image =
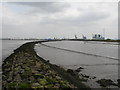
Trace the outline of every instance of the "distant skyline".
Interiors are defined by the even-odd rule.
[[[118,3],[116,2],[105,2],[101,3],[93,2],[88,2],[84,3],[80,2],[15,2],[9,3],[5,2],[1,4],[0,5],[2,5],[2,37],[5,38],[42,38],[40,39],[49,38],[64,38],[62,37],[69,38],[74,38],[74,37],[76,34],[78,38],[82,38],[82,34],[83,35],[87,36],[87,38],[92,38],[92,34],[103,34],[105,30],[105,34],[106,38],[117,39],[118,37]]]

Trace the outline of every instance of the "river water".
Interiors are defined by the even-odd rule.
[[[30,42],[30,40],[2,40],[2,58],[3,60],[7,57],[12,53],[13,53],[13,50],[17,49],[19,47],[23,44],[27,42]]]
[[[114,42],[109,43],[105,42],[98,42],[92,41],[94,42],[89,41],[85,42],[81,41],[58,41],[54,42],[46,42],[41,44],[37,44],[35,47],[35,49],[38,55],[39,55],[45,59],[48,60],[50,60],[50,63],[56,64],[63,67],[67,69],[69,68],[74,69],[76,69],[81,66],[85,68],[82,71],[82,73],[87,74],[85,75],[96,76],[98,80],[99,79],[105,78],[106,79],[111,79],[116,82],[116,81],[118,78],[118,59],[119,61],[118,54],[118,43]]]
[[[81,66],[85,68],[82,71],[82,73],[85,73],[86,75],[95,76],[98,78],[96,79],[106,78],[113,79],[111,80],[116,81],[118,77],[118,45],[119,47],[118,43],[114,43],[98,42],[93,42],[71,41],[57,41],[55,42],[46,42],[41,44],[37,44],[35,47],[35,49],[38,55],[39,55],[45,59],[48,60],[50,60],[51,63],[56,64],[66,69],[71,68],[71,69],[75,69]],[[12,53],[13,53],[13,50],[17,48],[23,44],[31,41],[23,40],[3,40],[1,46],[2,44],[2,48],[0,48],[1,52],[1,53],[0,57],[2,57],[0,60],[0,68],[3,60],[7,57]]]

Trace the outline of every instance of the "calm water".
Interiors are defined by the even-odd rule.
[[[107,43],[103,42],[103,43],[94,42],[90,42],[74,41],[59,41],[55,42],[47,42],[42,44],[44,45],[38,44],[36,45],[35,49],[38,54],[39,55],[45,59],[48,60],[50,60],[50,62],[61,66],[68,69],[69,68],[75,69],[81,66],[83,66],[85,68],[82,72],[89,75],[98,77],[96,78],[98,79],[105,78],[109,78],[115,81],[117,80],[118,76],[118,47],[117,43]],[[51,47],[48,47],[49,46]],[[56,47],[58,48],[55,48]],[[98,56],[95,56],[96,55]]]
[[[14,52],[12,51],[18,48],[18,47],[27,42],[31,42],[30,41],[24,40],[2,40],[0,41],[2,46],[0,49],[1,51],[0,58],[1,56],[0,61],[0,67],[1,67],[2,61],[6,58],[12,53]],[[1,73],[1,68],[0,70]]]
[[[98,42],[89,42],[91,41],[86,42],[72,41],[63,41],[61,42],[56,42],[52,43],[54,42],[49,42],[45,43],[46,45],[53,46],[66,49],[77,51],[79,52],[80,51],[81,52],[88,53],[100,56],[109,57],[114,59],[118,59],[118,45],[116,45],[117,43],[116,42],[112,43],[113,42],[109,43],[111,42],[105,43],[107,42],[100,42],[102,43]]]
[[[12,53],[13,53],[13,50],[17,49],[19,47],[23,44],[27,42],[31,42],[30,41],[24,40],[2,40],[2,58],[3,60],[7,57]]]

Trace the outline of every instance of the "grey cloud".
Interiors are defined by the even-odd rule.
[[[79,33],[80,34],[82,33],[82,34],[86,34],[88,37],[91,37],[92,33],[98,33],[101,32],[102,28],[108,28],[108,29],[106,29],[106,33],[108,33],[106,37],[116,37],[116,35],[113,35],[113,33],[112,32],[117,33],[115,31],[117,31],[116,27],[117,28],[117,24],[115,24],[115,22],[117,22],[117,20],[116,19],[114,20],[114,18],[118,18],[116,16],[117,13],[116,13],[116,8],[110,5],[108,5],[109,7],[106,7],[106,5],[103,5],[103,6],[100,5],[101,8],[96,8],[98,6],[98,4],[96,4],[93,6],[93,10],[91,10],[91,8],[84,9],[84,7],[80,6],[81,4],[78,7],[76,7],[77,10],[78,8],[82,8],[78,10],[80,12],[80,15],[78,16],[77,15],[75,16],[74,15],[73,16],[72,15],[70,16],[70,15],[68,15],[67,17],[64,18],[64,16],[63,16],[63,18],[61,18],[59,17],[60,15],[64,15],[65,12],[65,8],[68,8],[71,9],[71,12],[72,12],[72,9],[71,8],[74,8],[74,7],[71,7],[69,8],[69,4],[66,4],[66,3],[45,3],[45,2],[43,3],[41,2],[39,3],[37,2],[37,3],[33,3],[33,2],[31,3],[30,2],[28,3],[27,1],[26,3],[13,3],[13,4],[17,4],[15,6],[19,8],[19,5],[22,5],[24,7],[24,6],[29,8],[29,7],[32,7],[33,8],[33,11],[29,12],[29,14],[27,14],[25,16],[24,15],[22,16],[22,14],[21,14],[22,17],[25,17],[25,18],[16,18],[16,21],[20,19],[20,20],[23,20],[24,21],[25,18],[27,18],[26,20],[27,22],[33,22],[33,23],[26,23],[21,26],[21,25],[19,25],[17,26],[13,24],[11,25],[11,23],[13,23],[13,21],[10,23],[10,22],[9,23],[7,19],[5,25],[3,26],[4,28],[3,28],[3,31],[4,31],[3,34],[4,36],[6,36],[6,37],[15,36],[18,37],[40,37],[40,38],[45,38],[51,36],[51,37],[58,36],[58,37],[66,36],[67,37],[67,34],[70,37],[74,36],[74,34]],[[42,12],[44,17],[43,16],[41,20],[39,20],[40,15],[42,15]],[[61,12],[61,14],[57,16],[57,12]],[[107,10],[106,11],[103,11],[102,9],[105,9],[105,6]],[[55,16],[55,18],[54,17],[52,18],[49,16],[52,15]],[[34,14],[35,11],[36,13],[40,13],[40,14],[37,14],[38,15]],[[34,18],[31,17],[31,16],[34,16]],[[36,20],[36,22],[34,22],[34,20]],[[8,23],[8,25],[6,25],[6,23]],[[33,14],[30,16],[30,14]],[[32,20],[29,20],[29,18]],[[29,18],[27,17],[30,16]],[[112,10],[111,8],[113,8]],[[48,14],[49,12],[50,14]],[[87,5],[85,6],[86,7]]]
[[[39,11],[43,13],[53,13],[62,11],[66,8],[70,7],[71,6],[67,3],[63,2],[15,2],[11,4],[14,4],[26,6],[33,7],[34,9],[33,13],[34,12],[39,12]]]
[[[109,17],[109,14],[100,12],[99,13],[93,12],[92,11],[87,13],[79,19],[82,21],[88,22],[92,22],[101,20],[105,19]]]
[[[96,22],[107,19],[107,17],[108,19],[110,15],[106,13],[100,13],[102,12],[97,13],[92,11],[87,11],[89,12],[82,14],[84,15],[80,15],[77,17],[72,17],[61,19],[55,20],[45,17],[47,18],[43,18],[45,19],[41,22],[44,24],[66,24],[64,25],[68,24],[74,26],[72,25],[76,25],[83,26],[87,24],[88,25],[94,24],[92,23]]]

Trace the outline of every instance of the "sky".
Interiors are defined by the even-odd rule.
[[[49,38],[73,38],[76,34],[78,38],[82,38],[82,34],[83,35],[87,36],[87,38],[92,38],[92,34],[103,34],[105,31],[105,36],[106,38],[117,39],[118,37],[118,3],[116,2],[5,2],[1,4],[0,5],[2,5],[2,15],[0,15],[0,19],[2,19],[2,29],[2,37],[5,38],[38,38],[42,39]]]

